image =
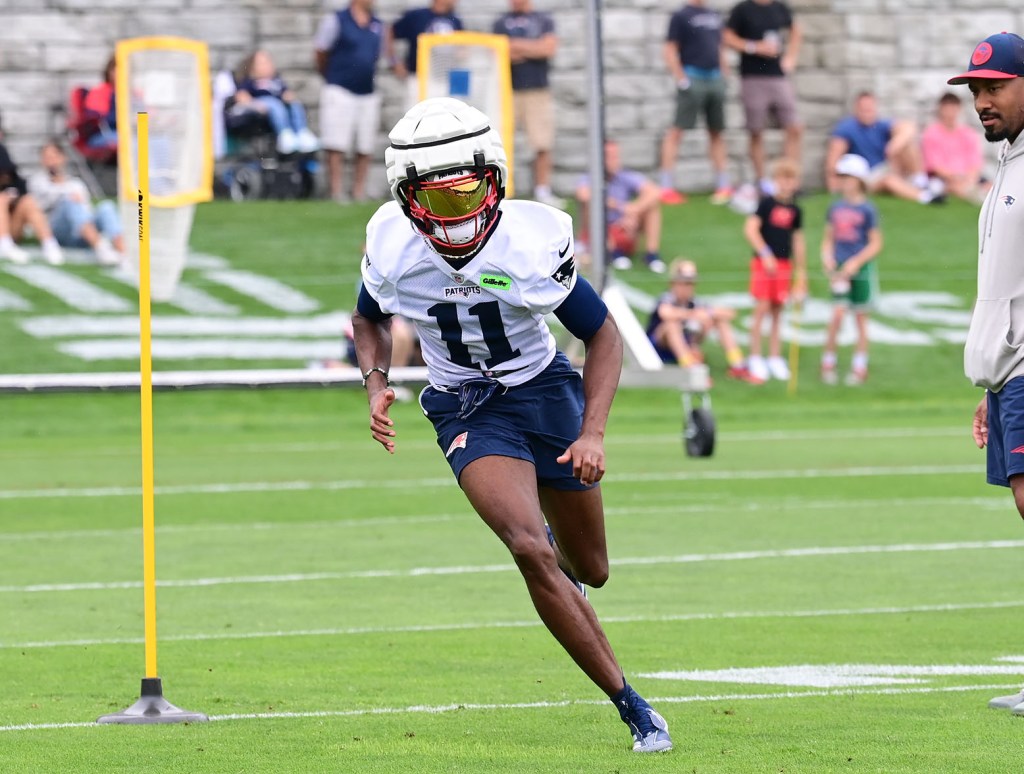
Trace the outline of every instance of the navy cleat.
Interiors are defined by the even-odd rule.
[[[623,690],[611,699],[619,711],[621,719],[628,725],[633,737],[633,752],[666,752],[672,750],[672,742],[668,732],[668,725],[663,717],[625,682]]]
[[[560,566],[563,573],[579,591],[585,599],[588,598],[587,587],[580,581],[568,570]],[[545,524],[549,544],[553,547],[555,546],[555,538],[549,525]]]

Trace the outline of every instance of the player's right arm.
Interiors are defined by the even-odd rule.
[[[395,401],[395,393],[389,386],[387,375],[391,362],[392,345],[390,316],[384,314],[363,287],[351,319],[358,367],[363,375],[369,405],[371,434],[374,440],[381,444],[392,455],[395,449],[393,422],[388,415],[389,406]]]

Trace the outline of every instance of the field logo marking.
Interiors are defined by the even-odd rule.
[[[713,670],[688,670],[641,673],[642,677],[662,680],[817,688],[849,688],[874,686],[928,685],[934,682],[928,678],[947,676],[1007,676],[1024,675],[1024,663],[1010,666],[996,665],[889,665],[867,664],[835,664],[737,668]]]

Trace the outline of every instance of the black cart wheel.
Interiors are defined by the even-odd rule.
[[[710,410],[702,407],[693,409],[687,418],[684,428],[684,444],[687,455],[691,457],[709,457],[713,454],[715,442],[715,422],[714,417]]]

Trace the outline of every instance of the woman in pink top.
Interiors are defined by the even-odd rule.
[[[980,202],[991,185],[981,177],[983,162],[981,138],[975,131],[960,123],[961,99],[954,93],[944,93],[938,102],[937,115],[938,120],[927,127],[922,134],[922,153],[926,170],[929,175],[942,181],[948,193],[973,202]]]

